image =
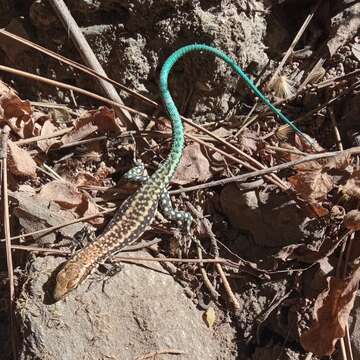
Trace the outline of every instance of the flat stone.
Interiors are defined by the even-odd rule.
[[[63,259],[48,256],[35,258],[29,271],[28,280],[17,302],[17,312],[19,323],[19,328],[23,330],[23,342],[19,360],[36,359],[111,359],[132,360],[152,352],[171,350],[177,350],[185,353],[176,356],[176,360],[189,359],[195,360],[212,359],[236,359],[235,352],[230,344],[235,344],[235,333],[228,323],[223,322],[216,331],[207,327],[202,318],[202,312],[197,309],[191,300],[186,297],[182,288],[157,262],[144,262],[138,265],[125,264],[123,270],[108,279],[105,284],[100,280],[98,275],[92,275],[78,288],[61,301],[54,304],[47,304],[47,295],[51,290],[49,278]],[[161,359],[173,359],[175,355],[162,355]]]

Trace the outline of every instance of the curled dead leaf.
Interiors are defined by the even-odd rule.
[[[203,182],[209,179],[212,175],[210,170],[210,166],[209,162],[202,152],[199,144],[195,143],[185,147],[183,157],[181,162],[174,176],[173,181],[174,183],[183,185],[191,183],[195,181]]]
[[[3,96],[1,96],[0,100],[0,104],[4,110],[4,113],[5,119],[16,118],[20,118],[24,116],[28,117],[32,114],[32,110],[30,102],[26,100],[24,101],[19,98],[16,94],[10,93],[8,93]]]
[[[302,171],[295,175],[290,177],[288,180],[294,188],[303,198],[311,203],[314,203],[323,199],[332,190],[333,186],[333,181],[331,177],[326,173],[325,173],[320,170],[316,170],[314,171]]]
[[[347,168],[350,164],[351,162],[351,154],[349,153],[342,153],[338,155],[330,158],[325,161],[324,168],[329,170],[332,169],[343,170]]]
[[[50,135],[59,129],[52,123],[54,122],[50,119],[47,119],[44,123],[41,129],[40,134],[42,136]],[[49,152],[48,151],[54,144],[59,143],[59,140],[58,140],[54,138],[49,138],[51,139],[46,139],[38,141],[37,144],[40,149],[45,153]]]
[[[344,225],[347,229],[355,231],[359,231],[360,229],[360,211],[356,210],[350,210],[344,217]]]
[[[313,353],[320,357],[325,356],[329,356],[335,351],[335,345],[339,338],[344,337],[349,315],[353,307],[357,289],[360,278],[360,266],[352,274],[350,278],[345,280],[332,277],[328,280],[328,288],[319,294],[315,302],[314,309],[314,316],[315,320],[310,329],[302,334],[300,341],[304,349]]]
[[[62,140],[63,144],[69,143],[83,139],[96,132],[100,133],[104,133],[111,132],[119,133],[121,129],[118,123],[113,110],[103,106],[96,110],[91,110],[84,113],[77,120],[73,129],[71,132],[63,136]]]
[[[107,166],[103,163],[101,163],[95,174],[91,174],[87,172],[81,172],[77,173],[73,181],[76,186],[104,186],[104,180],[111,174],[115,171],[114,169]]]
[[[97,214],[98,210],[95,203],[94,203],[84,194],[78,190],[76,186],[69,182],[55,180],[45,185],[41,190],[38,195],[39,198],[54,202],[61,206],[64,209],[70,209],[74,211],[77,215],[81,216],[88,216]],[[89,224],[90,223],[96,226],[103,224],[104,220],[105,219],[101,216],[89,220]]]
[[[77,207],[76,211],[79,216],[83,217],[95,215],[99,213],[98,209],[95,203],[93,203],[90,199],[86,198],[86,202],[85,200],[79,207]],[[104,221],[104,216],[98,216],[100,217],[95,217],[86,221],[90,222],[89,223],[95,226],[99,226],[103,225]]]
[[[8,153],[8,160],[9,170],[13,175],[18,176],[22,176],[27,177],[25,176],[36,177],[36,164],[35,162],[27,151],[9,140],[8,145],[9,152]]]
[[[22,138],[26,138],[39,135],[41,131],[42,125],[49,117],[40,111],[33,111],[30,102],[21,100],[13,91],[1,94],[0,99],[0,112],[2,115],[2,120],[6,122],[15,133]]]
[[[360,170],[355,170],[352,174],[345,184],[346,185],[340,186],[340,191],[344,194],[350,197],[354,197],[358,199],[360,199]]]
[[[44,199],[53,201],[57,203],[64,208],[69,209],[74,208],[80,206],[83,201],[83,195],[75,186],[70,183],[62,181],[56,180],[45,185],[40,191],[39,196]]]
[[[250,153],[251,154],[252,154],[258,150],[259,137],[257,133],[246,128],[246,129],[239,137],[239,145],[240,149]]]
[[[3,116],[3,120],[9,125],[12,130],[22,138],[25,138],[29,131],[33,127],[34,121],[32,118],[32,111],[30,102],[21,100],[16,94],[12,93],[8,93],[0,96],[0,106],[2,110]]]

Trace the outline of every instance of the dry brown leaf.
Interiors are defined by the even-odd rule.
[[[309,205],[309,210],[311,210],[311,214],[308,215],[312,217],[315,216],[320,218],[329,214],[329,210],[323,207],[320,203],[315,202],[307,205]]]
[[[349,315],[354,305],[354,301],[360,278],[360,266],[352,274],[350,278],[345,280],[332,277],[328,280],[328,288],[319,294],[315,302],[314,309],[314,316],[315,320],[310,329],[302,334],[300,341],[304,349],[317,355],[320,357],[325,356],[330,356],[334,351],[337,340],[345,335],[345,330],[348,323]]]
[[[91,174],[87,172],[78,172],[73,180],[73,183],[77,186],[104,186],[104,181],[110,174],[114,173],[115,169],[107,166],[106,167],[105,163],[101,163],[95,174]]]
[[[311,264],[317,262],[322,259],[330,256],[338,247],[341,242],[341,238],[335,238],[328,241],[324,241],[318,249],[312,248],[305,244],[295,244],[283,247],[274,257],[276,260],[285,261],[295,260]]]
[[[76,211],[79,216],[82,217],[94,215],[99,213],[99,211],[97,207],[90,199],[86,198],[81,205],[77,207]],[[88,222],[95,226],[99,226],[103,225],[104,221],[105,220],[103,216],[99,216],[88,220]]]
[[[101,181],[100,181],[93,175],[85,172],[81,172],[77,174],[76,175],[74,179],[74,184],[77,186],[97,186],[101,185]]]
[[[18,176],[27,176],[36,177],[36,164],[30,155],[26,150],[21,148],[10,140],[8,143],[9,154],[8,152],[9,166],[9,170],[13,175]]]
[[[91,110],[84,113],[76,122],[73,130],[69,133],[63,136],[62,140],[63,144],[69,143],[83,139],[96,132],[101,133],[113,132],[117,133],[121,130],[116,118],[113,110],[103,106],[96,110]]]
[[[62,210],[58,204],[40,198],[34,194],[34,189],[28,186],[26,187],[23,186],[21,190],[14,192],[9,192],[9,195],[13,202],[14,206],[13,215],[17,217],[20,225],[25,233],[30,233],[42,229],[63,224],[65,222],[71,221],[76,218],[74,212],[67,210]],[[75,223],[68,226],[62,227],[57,230],[33,235],[33,237],[39,246],[42,246],[46,244],[53,244],[56,240],[57,234],[61,234],[62,236],[70,239],[73,238],[74,234],[84,228],[84,223]]]
[[[294,164],[294,169],[300,172],[301,171],[311,171],[318,170],[322,169],[322,166],[318,161],[314,160],[313,161],[309,161],[295,165]],[[304,155],[300,154],[296,154],[292,152],[287,152],[282,154],[281,155],[281,159],[288,162],[293,161],[300,159],[304,157]],[[280,144],[282,148],[293,151],[299,151],[297,148],[287,143]]]
[[[315,161],[308,161],[294,166],[294,169],[300,172],[310,171],[314,171],[321,170],[322,168],[322,166],[319,162]],[[292,160],[297,160],[295,159],[300,158],[302,157],[294,154],[291,154]]]
[[[304,171],[290,177],[288,180],[293,186],[294,188],[303,198],[311,203],[314,203],[323,199],[332,190],[333,186],[333,181],[331,177],[326,173],[325,173],[320,170],[316,170],[314,171]]]
[[[173,181],[174,183],[182,185],[191,183],[195,181],[202,182],[206,181],[212,176],[209,163],[206,157],[202,153],[200,145],[195,143],[185,147],[183,157],[181,162],[174,176]]]
[[[62,181],[56,180],[45,185],[41,190],[38,196],[41,198],[51,201],[53,201],[57,203],[64,208],[68,209],[75,208],[81,205],[84,201],[84,196],[75,186],[70,183]]]
[[[57,131],[58,129],[53,123],[52,119],[47,119],[44,123],[41,129],[40,134],[42,136],[50,135]],[[51,139],[46,139],[38,141],[37,144],[40,149],[44,152],[47,153],[48,151],[54,144],[59,143],[59,140],[58,140],[54,138],[49,138]]]
[[[317,250],[310,249],[307,245],[303,244],[294,244],[292,245],[286,246],[281,249],[274,257],[275,259],[280,260],[284,262],[289,261],[296,259],[302,261],[307,262],[305,258],[310,258],[312,263],[319,253]]]
[[[0,97],[0,113],[2,113],[3,120],[9,125],[12,130],[22,138],[25,138],[33,136],[39,135],[41,127],[41,125],[36,123],[39,121],[43,121],[48,116],[40,112],[33,113],[30,102],[21,100],[17,95],[12,92],[8,93],[4,94]]]
[[[112,167],[108,167],[105,163],[101,163],[95,174],[95,176],[98,180],[102,180],[106,179],[109,175],[114,173],[115,171],[116,170]]]
[[[259,140],[258,139],[259,137],[257,133],[253,131],[246,129],[241,135],[239,138],[239,145],[240,149],[248,152],[251,154],[258,150],[258,144]]]
[[[341,192],[351,197],[356,197],[354,198],[360,199],[360,170],[355,170],[352,174],[345,184],[345,185],[339,187]]]
[[[77,214],[81,217],[93,215],[98,213],[98,210],[95,204],[86,196],[77,189],[76,186],[68,182],[54,180],[43,187],[38,195],[40,198],[55,202],[65,209],[71,209]],[[101,216],[90,220],[88,222],[96,226],[102,225],[105,219]]]
[[[351,155],[348,153],[343,153],[328,159],[327,159],[324,165],[324,169],[332,169],[343,170],[347,168],[350,165],[351,161]]]
[[[31,105],[29,101],[25,100],[25,101],[21,100],[17,95],[10,93],[9,93],[0,98],[0,103],[4,110],[4,115],[6,119],[15,118],[21,118],[24,116],[29,117],[32,113]]]
[[[344,217],[344,225],[347,229],[355,231],[359,231],[360,229],[360,211],[356,210],[350,210]]]

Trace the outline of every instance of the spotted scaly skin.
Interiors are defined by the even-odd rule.
[[[172,126],[172,144],[170,154],[162,166],[119,208],[101,236],[71,257],[57,275],[53,298],[57,301],[63,298],[80,284],[96,266],[104,261],[108,256],[122,248],[135,242],[152,222],[160,199],[171,179],[181,159],[184,145],[184,131],[180,115],[168,89],[168,76],[175,63],[188,52],[197,51],[204,51],[209,52],[222,59],[232,67],[235,72],[239,75],[262,101],[277,115],[297,132],[303,134],[280,111],[271,104],[269,100],[265,97],[236,63],[222,51],[206,45],[194,44],[179,49],[168,58],[161,71],[160,80],[160,88],[163,101],[170,118]],[[190,222],[192,217],[185,215],[185,221]]]

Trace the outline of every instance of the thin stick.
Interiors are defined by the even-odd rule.
[[[213,232],[209,221],[205,218],[203,218],[202,213],[199,212],[191,203],[187,203],[188,207],[192,210],[190,211],[195,214],[197,218],[200,218],[203,225],[207,232],[211,242],[215,259],[219,257],[219,252],[217,247],[215,234]],[[221,266],[221,264],[217,263],[216,266],[217,271],[222,281],[223,285],[231,303],[234,305],[235,310],[240,310],[240,305],[233,292],[228,281],[224,272]],[[202,260],[202,254],[201,249],[199,245],[197,245],[198,258]],[[206,279],[208,279],[206,272],[201,264],[201,270],[204,270],[204,274],[206,275]],[[213,288],[212,284],[211,286],[212,290]],[[209,280],[207,281],[211,284]]]
[[[120,261],[118,262],[135,261],[139,261],[162,262],[185,263],[199,264],[201,267],[201,263],[212,263],[217,264],[217,263],[226,265],[227,266],[234,268],[239,268],[239,264],[236,263],[230,260],[221,258],[211,259],[190,259],[168,258],[158,258],[136,257],[127,257],[115,256],[113,260]]]
[[[347,95],[357,88],[360,84],[360,81],[357,81],[353,84],[336,96],[330,99],[324,103],[311,110],[310,111],[294,120],[294,123],[298,123],[302,121],[323,109],[334,103],[346,95]]]
[[[348,265],[352,249],[353,241],[355,237],[355,233],[353,231],[349,236],[347,243],[347,248],[345,253],[343,269],[342,273],[342,277],[345,278],[346,277]],[[347,324],[346,327],[345,339],[344,344],[346,351],[346,352],[349,356],[349,360],[353,360],[354,359],[353,354],[351,342],[351,338],[349,330],[349,324]]]
[[[349,243],[351,244],[350,240],[353,235],[353,231],[349,231],[344,235],[344,239],[346,235],[347,236],[347,240],[343,242],[340,252],[337,264],[336,271],[336,277],[339,278],[344,278],[343,274],[345,274],[346,268],[347,267],[345,249],[347,245],[349,248]],[[347,360],[347,353],[346,346],[344,338],[340,338],[339,340],[342,357],[343,360]],[[348,344],[350,344],[349,351],[349,352],[353,352],[351,350],[351,344],[350,339],[346,339]],[[348,333],[346,330],[345,334],[345,338],[347,337]],[[346,328],[348,328],[348,324],[346,324]],[[343,267],[343,271],[342,272],[341,267]]]
[[[55,176],[54,177],[54,173],[53,175],[52,173],[45,170],[41,167],[40,166],[36,166],[36,169],[41,172],[45,174],[52,179],[56,180],[60,180]]]
[[[136,114],[143,117],[148,118],[148,115],[117,102],[114,101],[100,95],[94,93],[72,85],[50,79],[37,75],[31,74],[31,73],[9,67],[0,65],[0,70],[37,81],[45,83],[49,85],[70,90],[106,103],[112,106],[121,108],[128,111],[128,112]]]
[[[244,174],[203,184],[198,185],[184,188],[177,190],[170,191],[171,194],[175,194],[188,192],[211,187],[220,186],[228,183],[246,180],[253,177],[265,175],[270,173],[279,171],[288,168],[292,167],[299,164],[315,160],[323,159],[327,158],[334,157],[341,154],[356,154],[360,153],[360,145],[359,147],[355,147],[341,151],[329,152],[317,154],[312,154],[299,159],[294,160],[286,163],[281,164],[261,170],[259,170]]]
[[[220,296],[220,295],[213,286],[210,280],[204,267],[204,262],[205,262],[202,256],[202,252],[200,247],[201,246],[197,245],[197,252],[200,263],[199,264],[201,274],[203,278],[204,283],[206,287],[209,291],[213,299],[217,300]]]
[[[327,107],[341,99],[343,97],[349,94],[360,86],[360,81],[356,81],[356,82],[341,92],[341,93],[322,104],[319,105],[313,109],[309,111],[303,115],[293,120],[293,123],[299,123],[306,119],[307,118],[317,113],[323,109]],[[262,137],[261,139],[264,140],[271,136],[276,132],[274,131],[273,131],[268,134]],[[289,127],[286,123],[285,125],[281,125],[278,129],[279,130]]]
[[[11,237],[11,240],[30,237],[37,235],[43,234],[44,235],[47,233],[76,223],[92,219],[98,217],[100,217],[106,214],[114,212],[117,209],[110,209],[98,213],[96,214],[86,216],[66,222],[62,224],[42,229],[29,233],[15,236]],[[4,239],[0,239],[0,243],[1,242],[5,241],[5,237]]]
[[[293,148],[295,149],[291,149],[283,148],[277,146],[265,145],[265,149],[273,150],[277,152],[290,153],[290,154],[301,155],[308,155],[308,153],[300,151],[300,150]]]
[[[96,99],[98,100],[114,106],[118,106],[127,110],[131,113],[134,113],[145,118],[149,119],[149,116],[146,114],[121,104],[108,99],[99,95],[83,89],[67,84],[43,77],[19,70],[0,65],[0,70],[2,70],[10,73],[46,83],[50,85],[71,90]],[[211,132],[204,128],[190,121],[189,119],[182,117],[183,121],[192,126],[214,138],[226,146],[230,148],[239,154],[255,166],[255,168],[259,168],[264,169],[265,167],[259,162],[244,152],[222,139],[215,135]],[[287,189],[287,185],[282,182],[282,180],[273,175],[271,181],[278,186],[283,190]],[[243,165],[249,168],[249,166],[250,165]],[[252,170],[254,167],[250,167]]]
[[[341,338],[339,339],[340,343],[340,347],[342,356],[342,360],[348,360],[346,350],[344,339],[345,338]]]
[[[151,352],[147,354],[136,357],[135,360],[143,360],[152,359],[154,360],[158,358],[158,355],[166,354],[170,354],[177,355],[186,354],[185,352],[180,350],[174,349],[163,349],[165,350],[160,350]]]
[[[208,130],[195,123],[191,122],[188,118],[182,118],[184,122],[199,130],[200,131],[205,133],[218,141],[225,146],[231,149],[244,158],[253,166],[245,163],[243,164],[249,169],[254,170],[258,168],[263,169],[267,168],[265,166],[249,155],[239,149],[230,143],[222,139]],[[281,188],[284,191],[288,189],[287,185],[279,178],[275,175],[272,175],[270,181]]]
[[[339,151],[345,150],[342,143],[340,133],[337,124],[334,111],[333,106],[329,106],[328,109],[329,115],[333,126],[335,138],[336,140],[336,145]]]
[[[347,324],[346,328],[346,332],[345,339],[346,343],[345,344],[348,351],[349,356],[349,360],[354,360],[354,357],[352,349],[351,341],[351,337],[349,327]]]
[[[106,77],[107,77],[105,72],[78,26],[63,0],[49,0],[49,2],[57,14],[64,26],[66,30],[79,52],[82,58],[87,65],[98,73]],[[100,85],[107,96],[115,102],[124,105],[119,95],[112,84],[102,79],[97,79]],[[122,122],[128,126],[132,124],[131,114],[123,108],[119,108],[117,112]]]
[[[186,134],[187,137],[200,144],[221,154],[225,157],[235,162],[244,166],[249,169],[250,169],[257,171],[261,171],[259,170],[255,170],[258,169],[254,166],[247,163],[220,149],[219,149],[212,145],[192,135],[188,134]],[[286,186],[280,179],[276,178],[276,179],[266,176],[264,176],[268,179],[283,190],[285,191],[288,190],[288,186]]]
[[[81,145],[88,144],[94,142],[102,141],[107,139],[108,137],[104,135],[103,136],[99,136],[87,139],[80,140],[69,143],[66,143],[56,148],[49,149],[49,151],[56,151],[60,149],[64,149],[66,148],[73,147]]]
[[[106,81],[116,86],[137,98],[142,100],[147,103],[156,107],[160,106],[156,102],[125,86],[108,77],[98,73],[90,68],[83,65],[54,52],[30,41],[17,35],[11,33],[3,29],[0,29],[0,33],[17,41],[32,48],[37,50],[61,62],[69,65],[87,74]]]
[[[44,140],[56,137],[61,136],[65,134],[70,132],[73,128],[74,127],[68,127],[70,128],[63,129],[56,131],[51,134],[37,136],[25,139],[21,139],[13,142],[17,144],[18,145],[23,145],[38,141]]]
[[[220,264],[218,263],[215,265],[217,270],[221,278],[223,285],[228,296],[235,309],[236,310],[240,310],[241,308],[240,304],[236,298],[231,288],[224,272]]]
[[[287,60],[293,52],[294,49],[313,17],[315,13],[322,1],[323,0],[319,0],[315,6],[313,8],[305,20],[303,24],[296,35],[291,44],[277,68],[271,78],[268,84],[272,84],[279,74]]]
[[[9,308],[11,339],[12,351],[15,360],[17,358],[16,335],[16,331],[14,315],[14,297],[15,291],[13,266],[13,262],[11,248],[11,237],[9,217],[8,183],[7,180],[7,146],[8,134],[9,130],[6,126],[1,135],[0,146],[0,157],[2,164],[2,187],[3,209],[3,213],[4,229],[6,250],[7,268],[9,280]]]
[[[62,104],[52,103],[48,102],[44,102],[30,101],[30,103],[33,107],[37,107],[54,109],[63,110],[72,115],[77,117],[78,115],[79,117],[79,113],[73,110],[66,105]],[[0,32],[1,34],[1,29]]]
[[[48,50],[32,43],[27,40],[23,39],[4,30],[0,30],[0,32],[7,36],[9,36],[27,45],[34,47],[40,51],[44,52],[49,55],[59,60],[69,64],[85,72],[94,76],[110,82],[137,97],[150,104],[154,106],[159,107],[157,103],[135,92],[112,80],[102,75],[97,73],[90,69],[74,62],[66,58]],[[201,126],[196,124],[192,122],[188,119],[182,116],[183,121],[214,138],[224,145],[229,147],[247,160],[255,166],[261,168],[261,169],[265,167],[262,164],[253,158],[231,144],[218,137],[214,134]],[[148,117],[146,114],[138,112],[125,106],[118,103],[114,103],[109,101],[104,101],[112,105],[116,105],[124,109],[142,116]],[[282,183],[281,190],[285,190],[286,186],[281,180],[274,175],[270,175],[275,181],[271,180],[274,184],[278,185]],[[88,91],[85,95],[84,90],[77,88],[79,90],[75,90],[75,87],[70,88],[74,91],[82,90],[84,95],[91,96]],[[97,100],[105,99],[98,95],[93,94]],[[41,80],[38,77],[37,80]]]
[[[334,83],[348,78],[349,77],[353,77],[359,73],[360,73],[360,69],[356,69],[356,70],[350,72],[346,74],[333,77],[322,82],[321,83],[313,84],[312,85],[314,88],[319,89],[325,87],[334,85]]]
[[[12,245],[11,248],[17,250],[30,251],[28,252],[33,251],[44,253],[49,253],[63,255],[71,255],[73,251],[67,250],[56,249],[48,248],[44,248],[28,245]],[[134,251],[149,247],[154,245],[162,241],[162,239],[156,239],[151,241],[145,242],[144,241],[138,244],[130,246],[127,246],[118,251],[120,252],[127,252]]]

